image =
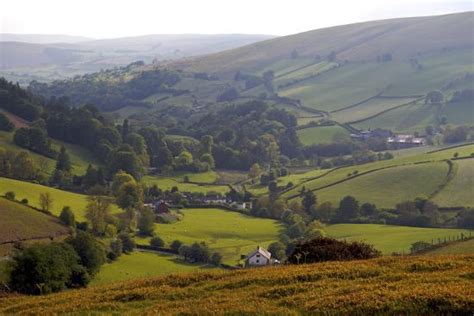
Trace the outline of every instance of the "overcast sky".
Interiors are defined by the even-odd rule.
[[[96,38],[106,38],[152,34],[200,33],[204,34],[243,33],[285,35],[329,26],[396,17],[431,15],[473,10],[473,1],[469,0],[357,0],[285,0],[117,0],[0,0],[0,32],[7,33],[58,34],[78,35]]]

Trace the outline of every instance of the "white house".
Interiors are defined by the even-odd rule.
[[[246,258],[245,262],[245,266],[260,266],[269,265],[273,263],[273,261],[271,257],[271,253],[269,252],[265,249],[259,246],[258,246],[256,250],[249,254]]]

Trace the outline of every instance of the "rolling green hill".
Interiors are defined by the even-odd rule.
[[[0,178],[0,195],[4,195],[6,192],[13,191],[16,195],[16,199],[21,200],[25,198],[28,199],[28,204],[39,208],[39,195],[42,193],[50,193],[53,200],[52,209],[49,211],[54,215],[59,216],[63,207],[66,206],[70,206],[75,215],[76,220],[80,222],[85,220],[85,211],[87,203],[87,196],[75,193],[65,191],[37,184],[26,182],[5,178]],[[119,208],[114,205],[112,209],[114,213],[119,212]]]

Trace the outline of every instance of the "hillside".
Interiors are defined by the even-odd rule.
[[[274,39],[232,50],[191,60],[187,62],[179,63],[180,67],[190,68],[196,71],[204,71],[232,75],[238,70],[245,72],[250,72],[267,67],[272,63],[290,57],[291,51],[296,50],[299,56],[313,58],[317,55],[326,58],[333,50],[339,60],[358,61],[374,61],[378,55],[390,53],[395,60],[406,60],[410,57],[431,52],[463,48],[472,48],[472,25],[474,16],[472,12],[428,17],[405,18],[366,22],[339,26],[306,32]]]
[[[15,241],[30,242],[39,242],[46,240],[61,238],[69,234],[71,230],[61,224],[57,218],[42,213],[38,211],[18,203],[0,197],[0,257],[11,251],[14,245]]]
[[[474,309],[474,290],[472,286],[473,256],[447,256],[443,257],[393,257],[354,262],[331,262],[318,264],[242,270],[230,272],[207,272],[146,279],[93,287],[40,297],[7,294],[0,298],[0,314],[15,313],[120,313],[135,314],[152,313],[175,314],[248,314],[261,313],[293,315],[322,313],[349,314],[411,313],[433,314],[440,313],[465,314]]]

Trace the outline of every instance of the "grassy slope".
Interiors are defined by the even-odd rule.
[[[474,239],[471,239],[471,240],[459,242],[454,243],[444,247],[439,248],[428,253],[430,255],[447,255],[468,254],[474,254]]]
[[[351,183],[360,184],[364,177],[375,177],[384,182],[384,179],[376,175],[381,172],[386,173],[392,169],[379,170],[366,175],[360,175],[365,172],[382,168],[406,165],[410,165],[416,170],[415,166],[423,170],[427,179],[434,177],[438,178],[439,174],[437,175],[429,174],[429,167],[426,171],[425,164],[411,165],[418,162],[429,161],[437,161],[452,158],[454,153],[458,152],[460,156],[469,156],[474,150],[474,145],[466,145],[461,147],[447,149],[432,153],[423,153],[424,149],[419,149],[409,150],[411,154],[397,154],[396,159],[381,161],[360,165],[350,166],[334,170],[320,178],[314,180],[308,181],[303,184],[296,182],[293,189],[283,194],[283,197],[288,198],[298,194],[302,184],[308,189],[314,190],[337,182],[348,178],[347,175],[358,170],[359,176],[324,190],[328,192],[337,192],[339,186],[350,191],[361,191],[355,186],[350,186]],[[420,186],[416,188],[416,192],[426,191],[424,195],[428,195],[433,192],[434,185],[429,183],[423,183],[423,178],[419,178],[415,181]],[[385,186],[396,186],[396,183],[385,179]],[[389,199],[393,192],[390,192],[386,194]],[[383,187],[376,187],[376,191],[383,189]],[[363,185],[371,185],[368,182]],[[403,191],[409,193],[407,189]],[[399,189],[394,187],[395,190]]]
[[[51,211],[54,215],[58,216],[64,206],[70,206],[74,213],[77,221],[86,221],[84,216],[87,203],[86,196],[81,194],[73,193],[27,182],[4,178],[0,178],[0,195],[4,195],[7,191],[13,191],[16,195],[16,199],[20,200],[24,198],[28,199],[30,206],[39,207],[39,197],[40,193],[50,193],[53,199],[53,207]],[[117,212],[120,210],[115,206],[113,206],[113,212]]]
[[[317,191],[318,201],[329,201],[336,205],[344,196],[349,195],[353,196],[362,203],[368,202],[375,203],[378,207],[385,208],[392,208],[401,201],[412,200],[419,196],[428,196],[436,190],[446,179],[448,171],[448,165],[444,162],[431,163],[416,165],[411,165],[387,169],[364,175],[328,188]]]
[[[115,262],[102,266],[100,272],[93,280],[92,285],[102,284],[127,280],[142,278],[146,278],[175,273],[181,273],[195,271],[201,269],[211,269],[211,267],[202,266],[194,264],[185,263],[181,261],[174,256],[170,255],[141,252],[136,251],[131,254],[124,254]]]
[[[441,192],[435,196],[433,200],[440,205],[447,206],[459,206],[474,207],[474,159],[467,159],[463,160],[455,160],[455,176]]]
[[[288,315],[311,314],[398,314],[402,313],[415,314],[459,314],[471,310],[474,305],[474,291],[472,285],[472,274],[474,263],[472,256],[448,256],[444,257],[397,257],[355,262],[332,262],[309,265],[286,266],[226,272],[211,272],[146,279],[64,292],[43,297],[39,296],[6,295],[0,298],[0,313],[58,314],[77,313],[90,314],[105,313],[128,314],[231,314],[236,315],[261,313]]]
[[[46,239],[58,237],[66,235],[70,233],[68,228],[60,224],[58,220],[52,217],[15,202],[0,198],[0,244],[17,240]],[[0,249],[0,256],[2,255],[2,251]]]
[[[89,164],[98,165],[99,163],[97,159],[93,156],[91,152],[79,146],[62,142],[56,140],[52,140],[53,148],[59,151],[61,145],[65,146],[70,157],[73,169],[72,172],[75,174],[80,175],[84,174]],[[8,132],[0,131],[0,147],[2,147],[16,152],[22,150],[26,150],[14,144],[13,139],[13,132],[9,133]],[[50,175],[53,171],[55,166],[56,160],[31,152],[30,153],[36,162],[43,161],[47,168],[46,167],[47,171]]]
[[[438,51],[446,47],[464,47],[472,42],[471,28],[473,17],[472,12],[466,13],[427,17],[395,19],[376,21],[331,27],[278,38],[219,53],[177,62],[177,67],[199,71],[216,72],[230,76],[234,75],[236,71],[250,72],[267,67],[277,61],[288,58],[293,50],[297,51],[300,56],[313,56],[317,54],[323,57],[328,56],[331,51],[335,51],[340,60],[358,61],[363,60],[375,60],[376,56],[389,52],[397,59],[406,59],[419,53]]]
[[[457,229],[431,228],[426,228],[402,226],[397,226],[373,224],[336,224],[327,226],[325,230],[328,236],[340,239],[363,241],[372,244],[384,254],[390,254],[394,252],[400,252],[408,253],[412,243],[419,241],[431,242],[433,239],[436,244],[438,238],[443,239],[449,236],[456,236],[462,233],[468,234],[469,230]]]
[[[256,218],[237,213],[220,209],[188,209],[182,211],[184,215],[181,221],[171,224],[157,224],[155,230],[156,234],[165,240],[166,243],[170,243],[174,240],[179,240],[187,244],[204,241],[209,245],[211,249],[220,252],[223,256],[223,261],[228,264],[236,264],[240,259],[241,254],[247,254],[259,245],[266,247],[272,242],[278,240],[279,233],[284,227],[275,220]],[[148,239],[136,239],[140,243],[148,243]]]
[[[156,184],[161,190],[169,190],[176,185],[181,192],[198,192],[202,193],[217,192],[223,194],[230,190],[227,185],[214,184],[218,179],[218,174],[213,171],[198,173],[178,173],[171,176],[147,176],[143,177],[142,182],[148,185]],[[193,183],[185,183],[184,178],[185,176],[189,177],[189,181]]]
[[[345,129],[337,125],[333,126],[326,126],[307,128],[298,130],[297,134],[300,140],[304,145],[323,144],[332,143],[335,139],[342,140],[349,140],[349,132]]]

